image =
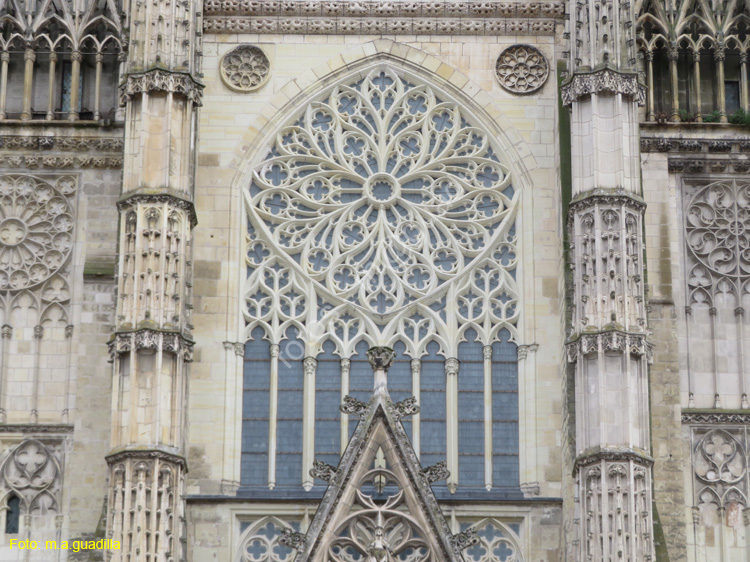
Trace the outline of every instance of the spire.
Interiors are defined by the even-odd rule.
[[[366,562],[391,562],[406,554],[419,561],[436,560],[463,562],[461,550],[479,542],[474,528],[455,535],[450,530],[430,486],[433,482],[447,478],[449,474],[443,462],[423,470],[400,420],[404,417],[418,413],[419,409],[413,397],[394,404],[387,391],[387,372],[395,354],[391,348],[378,347],[369,349],[367,354],[374,371],[374,392],[367,404],[347,395],[341,408],[344,413],[359,417],[359,421],[337,468],[316,461],[310,476],[328,481],[329,485],[306,535],[289,530],[280,541],[298,551],[294,562],[340,562],[353,559],[362,559]]]

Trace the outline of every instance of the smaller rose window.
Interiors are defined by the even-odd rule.
[[[240,92],[251,92],[261,87],[266,81],[270,74],[270,61],[264,52],[259,47],[248,45],[242,45],[227,53],[222,59],[220,66],[220,72],[222,80],[230,89]]]
[[[72,248],[73,218],[68,198],[75,190],[74,180],[69,177],[62,178],[54,186],[35,178],[7,176],[0,179],[0,290],[20,290],[40,284],[61,268],[66,261]]]
[[[496,74],[501,86],[508,91],[519,94],[526,94],[534,92],[541,88],[547,80],[549,73],[549,65],[543,54],[537,49],[528,45],[514,45],[505,49],[498,58],[496,65]]]

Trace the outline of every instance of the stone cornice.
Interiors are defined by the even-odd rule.
[[[65,424],[0,424],[0,433],[11,433],[34,434],[38,434],[42,433],[47,434],[72,434],[74,431],[74,426]]]
[[[592,72],[582,73],[576,73],[561,86],[562,103],[567,106],[582,97],[603,93],[620,94],[633,98],[640,105],[645,105],[646,91],[645,86],[639,83],[637,74],[621,72],[608,68],[603,68]]]
[[[641,197],[623,190],[605,189],[595,189],[580,194],[573,199],[569,205],[569,222],[573,219],[574,213],[583,211],[596,205],[619,206],[624,206],[636,212],[643,212],[647,206]]]
[[[128,74],[125,80],[119,87],[119,102],[121,106],[125,106],[129,100],[136,95],[155,91],[181,94],[198,106],[202,105],[202,93],[204,85],[197,81],[190,74],[159,69],[153,69],[140,73],[134,73]]]
[[[185,361],[189,363],[192,359],[194,342],[178,332],[166,331],[146,328],[133,331],[121,331],[116,333],[108,343],[111,363],[117,355],[130,352],[132,350],[147,349],[160,350],[175,353],[182,353]]]
[[[619,329],[608,329],[597,332],[580,334],[571,341],[566,344],[567,358],[568,362],[575,363],[579,357],[600,352],[627,352],[638,357],[645,356],[650,363],[652,358],[653,346],[647,339],[646,335],[642,333],[629,333]]]
[[[260,19],[247,16],[215,16],[204,18],[204,33],[225,34],[245,33],[253,34],[360,35],[457,35],[476,36],[517,35],[521,36],[532,35],[546,36],[555,34],[555,19],[490,19],[486,20],[466,19],[404,19],[382,18],[356,19],[319,19],[309,18],[288,20],[284,19]]]
[[[120,169],[123,165],[123,157],[107,157],[98,155],[92,156],[54,155],[27,154],[13,154],[0,156],[0,167],[19,168],[75,169],[84,168],[105,168]]]
[[[592,465],[602,461],[614,462],[631,461],[650,467],[654,464],[654,459],[644,451],[628,448],[606,448],[596,447],[586,450],[575,458],[573,473],[575,474],[580,468]]]
[[[561,20],[565,13],[565,3],[557,0],[547,2],[533,1],[502,1],[492,0],[472,2],[393,0],[386,2],[378,0],[295,0],[273,1],[247,0],[207,0],[204,4],[204,32],[209,33],[299,34],[329,34],[352,35],[384,34],[397,35],[494,35],[505,34],[528,35],[554,35],[556,20]]]
[[[99,152],[122,152],[125,143],[122,138],[72,137],[51,135],[47,136],[21,136],[9,135],[0,137],[0,148],[22,150],[51,150],[80,152],[89,150]]]
[[[682,423],[687,424],[738,424],[745,425],[750,424],[750,411],[738,411],[730,410],[726,411],[716,410],[693,410],[687,409],[682,411],[681,418]]]
[[[187,213],[190,223],[193,228],[197,225],[197,216],[193,202],[180,196],[166,190],[161,192],[152,192],[138,191],[126,193],[118,199],[117,204],[118,211],[122,212],[139,204],[156,204],[167,203],[176,208],[182,209]]]
[[[684,156],[686,157],[668,158],[668,171],[671,173],[688,173],[692,174],[701,173],[732,173],[745,174],[750,172],[750,159],[710,159],[708,158],[698,159],[694,156]]]
[[[185,458],[178,454],[166,450],[145,448],[144,449],[136,448],[131,449],[125,449],[117,450],[105,456],[107,463],[111,465],[126,460],[131,459],[144,460],[157,459],[170,462],[182,466],[186,471],[187,467]]]
[[[437,18],[447,17],[487,19],[501,17],[554,17],[562,20],[565,14],[565,3],[559,0],[543,1],[521,1],[487,0],[472,2],[456,2],[452,0],[390,0],[386,2],[378,0],[207,0],[204,4],[204,16],[223,15],[239,15],[257,17],[263,16],[289,18],[326,18],[351,17],[355,18],[384,17]]]
[[[641,137],[640,142],[640,147],[642,152],[664,152],[677,153],[682,152],[697,153],[750,153],[750,138],[716,139],[688,138],[664,137]]]

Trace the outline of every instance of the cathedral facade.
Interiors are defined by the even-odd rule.
[[[750,558],[750,86],[750,5],[744,0],[174,0],[0,0],[0,561],[226,562],[736,562]]]

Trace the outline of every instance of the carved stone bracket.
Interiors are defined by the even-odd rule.
[[[282,545],[299,551],[303,549],[306,541],[306,537],[305,535],[290,528],[284,528],[278,539],[278,543]]]
[[[146,460],[151,460],[156,459],[176,464],[184,470],[187,470],[187,465],[185,460],[182,456],[158,449],[147,449],[129,450],[119,450],[109,454],[105,458],[107,462],[111,465],[127,460],[135,460],[139,459]]]
[[[457,551],[462,551],[480,542],[477,532],[477,528],[470,527],[461,533],[454,534],[451,538],[451,543]]]
[[[186,362],[192,361],[194,342],[186,338],[182,334],[175,332],[165,332],[149,329],[143,329],[132,332],[118,332],[109,343],[110,362],[112,362],[118,354],[126,353],[134,349],[157,349],[178,354],[182,353]]]
[[[435,482],[447,479],[450,475],[450,471],[448,470],[446,461],[441,461],[422,470],[422,474],[430,485]]]
[[[612,330],[593,334],[583,334],[573,341],[566,344],[568,362],[575,363],[579,357],[594,353],[611,351],[628,352],[632,355],[640,357],[645,355],[648,361],[652,362],[653,346],[647,339],[645,334],[629,333],[618,330]]]
[[[140,74],[130,74],[124,83],[119,86],[120,106],[125,106],[128,100],[132,99],[135,95],[157,91],[182,94],[197,106],[202,106],[202,93],[204,86],[189,75],[184,73],[178,73],[161,70],[153,70]]]
[[[343,400],[343,404],[340,405],[340,409],[343,413],[351,415],[357,415],[361,419],[365,417],[368,407],[367,403],[363,402],[352,397],[347,395]]]
[[[336,476],[337,472],[336,467],[316,459],[313,462],[313,468],[309,472],[311,477],[319,479],[328,482],[332,482]]]
[[[576,458],[574,465],[574,475],[580,469],[587,466],[593,465],[602,461],[615,462],[619,462],[632,461],[650,468],[654,462],[652,457],[639,450],[624,448],[597,448],[593,450],[587,450]]]
[[[389,370],[395,356],[394,350],[388,347],[372,347],[367,350],[366,355],[373,369],[382,369]]]
[[[187,199],[183,198],[171,193],[160,193],[156,194],[150,193],[129,193],[119,199],[117,203],[118,211],[122,212],[139,204],[146,205],[158,205],[166,203],[174,208],[184,210],[187,215],[191,225],[194,229],[198,222],[194,203]]]
[[[562,85],[561,89],[562,101],[564,105],[569,105],[574,101],[584,96],[603,93],[620,94],[633,98],[640,105],[644,105],[646,98],[646,87],[639,83],[637,74],[623,73],[607,68],[589,73],[578,73],[572,76],[568,82]]]
[[[420,412],[420,408],[415,397],[411,397],[397,403],[392,404],[391,409],[391,413],[396,420],[399,420],[405,417],[418,414]]]

